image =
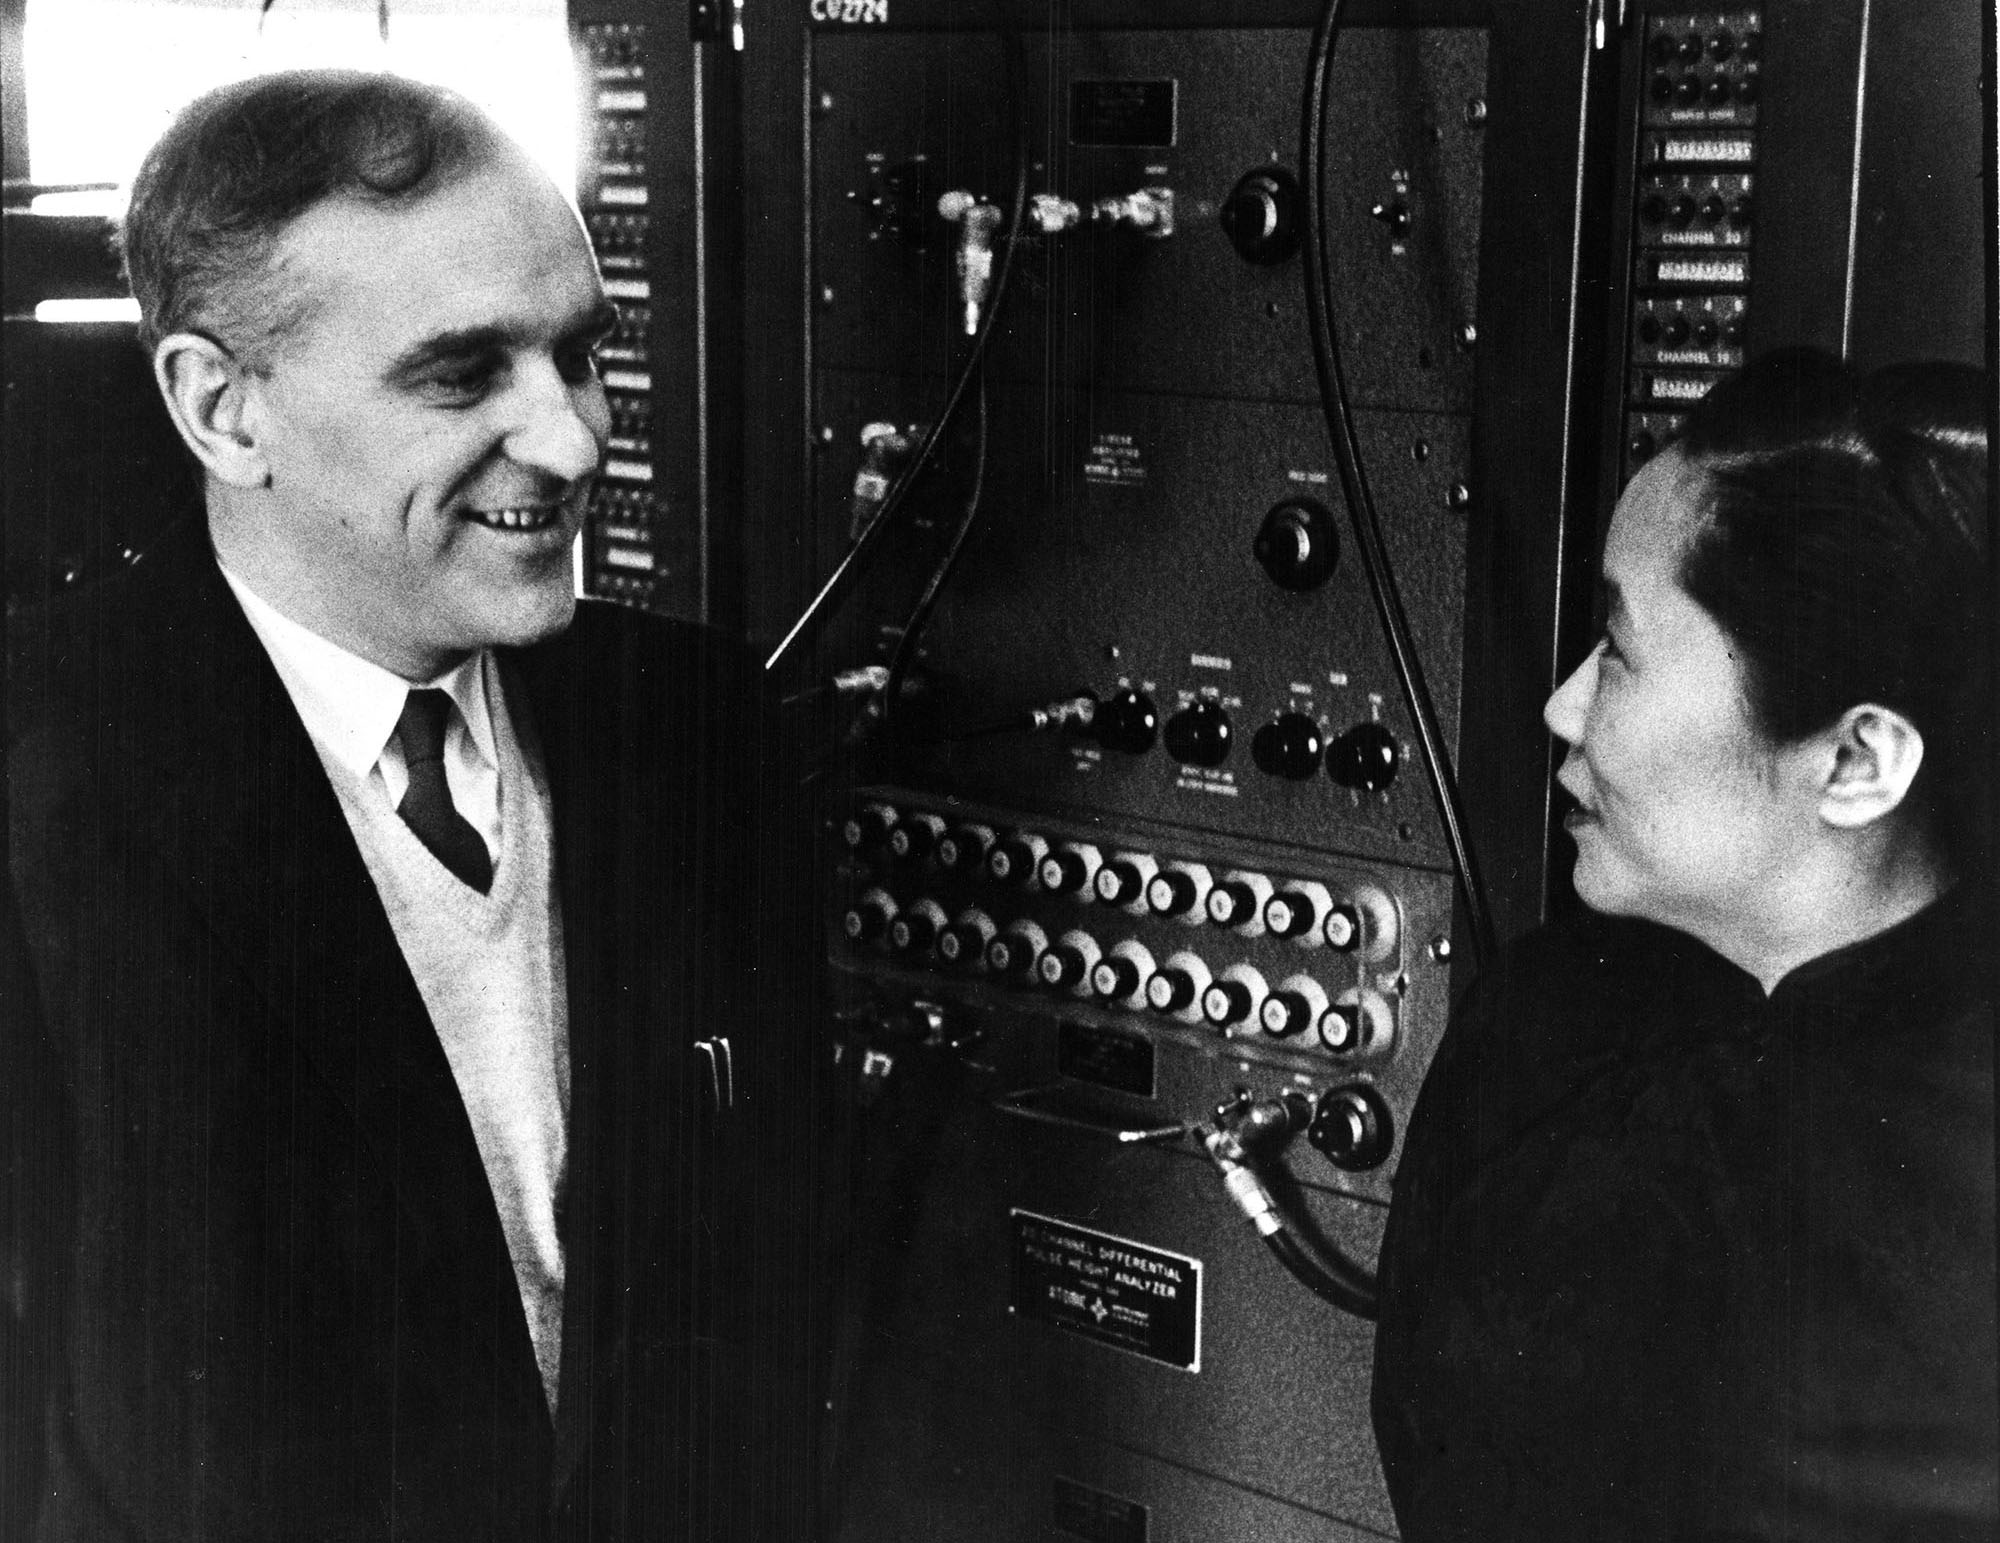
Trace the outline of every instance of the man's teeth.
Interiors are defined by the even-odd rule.
[[[561,508],[556,506],[541,507],[523,507],[473,511],[473,518],[488,527],[515,530],[537,529],[554,523],[560,518]]]

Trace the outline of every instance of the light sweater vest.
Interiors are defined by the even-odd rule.
[[[418,840],[376,787],[356,783],[336,766],[327,769],[464,1100],[503,1228],[550,1411],[557,1407],[565,1269],[556,1220],[565,1177],[569,1086],[566,979],[553,867],[550,802],[543,771],[524,752],[498,685],[498,670],[489,670],[489,704],[500,761],[501,842],[489,893],[482,895],[453,877]]]

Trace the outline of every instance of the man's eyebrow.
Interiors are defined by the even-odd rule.
[[[444,331],[417,341],[391,361],[385,373],[392,380],[406,379],[439,362],[464,359],[501,349],[518,340],[518,334],[510,329],[491,324]],[[564,344],[587,338],[593,341],[610,331],[619,320],[616,305],[606,297],[559,334],[558,341]]]

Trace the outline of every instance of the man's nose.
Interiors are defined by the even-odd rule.
[[[519,383],[515,422],[503,444],[508,457],[518,464],[542,470],[566,482],[574,482],[597,469],[609,421],[601,390],[593,380],[579,385],[565,380],[553,366],[545,366]]]
[[[1543,720],[1552,733],[1572,745],[1580,742],[1593,690],[1599,654],[1594,649],[1557,688],[1544,705]]]

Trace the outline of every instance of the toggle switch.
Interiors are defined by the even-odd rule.
[[[959,227],[954,261],[959,284],[963,333],[969,337],[977,334],[984,305],[991,289],[993,261],[993,239],[1002,218],[1000,209],[966,190],[952,190],[938,198],[938,215]]]

